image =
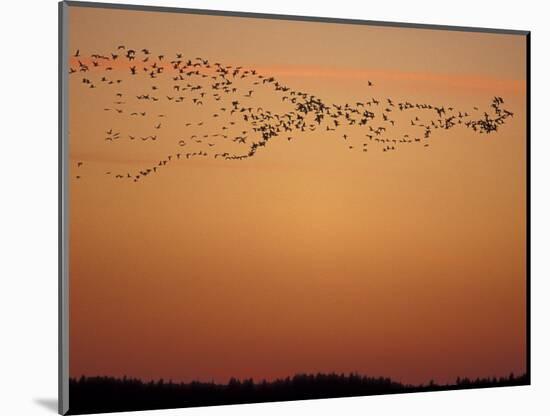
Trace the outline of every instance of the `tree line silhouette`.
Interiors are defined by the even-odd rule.
[[[104,376],[72,378],[69,384],[70,409],[69,414],[101,413],[111,412],[177,408],[218,405],[315,399],[374,395],[398,393],[435,391],[454,389],[482,388],[504,386],[515,386],[529,384],[528,375],[515,376],[512,372],[508,377],[476,378],[457,378],[454,384],[438,384],[431,380],[428,384],[413,385],[405,384],[382,377],[370,377],[352,373],[346,375],[333,373],[327,374],[317,374],[300,374],[282,379],[256,382],[252,379],[239,379],[231,378],[227,384],[194,381],[186,383],[177,383],[170,381],[161,380],[147,382],[133,378],[117,378]]]

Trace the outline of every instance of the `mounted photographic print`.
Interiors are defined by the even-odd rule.
[[[529,384],[529,32],[75,2],[60,2],[60,413],[76,414],[373,395]]]

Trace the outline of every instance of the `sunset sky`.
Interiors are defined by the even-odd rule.
[[[127,61],[117,60],[106,75],[122,83],[89,89],[81,78],[98,79],[106,74],[101,70],[71,74],[69,85],[70,203],[70,375],[128,376],[149,379],[227,381],[229,377],[271,379],[306,372],[349,372],[388,377],[407,383],[452,382],[458,377],[499,376],[526,372],[526,47],[525,36],[164,13],[69,7],[69,52],[72,68],[80,60],[91,65],[90,55],[117,53],[118,45],[165,55],[168,62],[181,52],[185,60],[200,57],[228,65],[253,68],[289,87],[315,95],[328,103],[355,103],[376,97],[449,106],[466,111],[488,111],[494,95],[504,97],[504,106],[515,114],[496,132],[483,136],[461,126],[433,133],[429,146],[402,146],[389,154],[376,147],[360,152],[361,127],[293,134],[295,139],[275,138],[252,158],[240,161],[209,158],[184,159],[137,183],[114,180],[113,175],[142,169],[179,150],[178,139],[219,131],[222,121],[211,118],[219,105],[205,98],[205,105],[138,102],[134,95],[151,92],[151,80],[145,75],[131,77]],[[259,86],[249,104],[280,112],[293,110],[277,93]],[[172,95],[170,75],[156,81],[160,96]],[[157,141],[130,141],[127,136],[157,134],[154,124],[162,122]],[[151,113],[148,119],[115,114],[114,108]],[[415,134],[407,120],[397,124],[391,135]],[[123,139],[112,143],[104,140],[108,129],[120,131]],[[341,133],[348,133],[355,148],[342,144]],[[238,120],[234,131],[251,129]]]

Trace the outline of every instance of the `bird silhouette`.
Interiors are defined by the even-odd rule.
[[[123,133],[136,146],[142,142],[153,143],[161,136],[165,144],[179,147],[188,146],[191,150],[184,154],[174,153],[161,159],[153,166],[145,166],[135,172],[120,172],[112,177],[138,182],[181,160],[209,157],[219,160],[242,161],[253,157],[279,137],[289,143],[302,133],[313,132],[343,138],[348,150],[359,149],[367,153],[367,141],[372,144],[371,153],[377,149],[385,153],[417,145],[428,148],[433,136],[458,127],[467,129],[476,134],[489,134],[497,132],[515,113],[503,107],[505,99],[499,94],[493,95],[487,110],[480,113],[477,105],[465,110],[455,106],[400,100],[390,97],[373,97],[341,103],[330,103],[316,95],[283,83],[271,75],[262,73],[257,69],[214,62],[205,57],[183,58],[184,54],[178,51],[172,55],[151,53],[149,48],[120,44],[114,50],[90,55],[92,66],[86,64],[88,58],[82,56],[80,48],[76,50],[69,72],[71,77],[79,77],[81,85],[93,90],[119,86],[125,78],[110,75],[116,60],[127,62],[128,73],[136,82],[129,87],[128,93],[116,92],[117,101],[101,107],[106,113],[122,119],[131,116],[134,122],[124,124],[128,130]],[[138,116],[148,120],[152,117],[163,118],[163,123],[148,124],[160,135],[154,135],[138,122]],[[260,98],[269,94],[279,98],[282,107],[267,108]],[[182,121],[192,108],[200,113],[202,120],[212,120],[212,123]],[[111,127],[106,132],[105,141],[114,143],[123,136]],[[153,109],[156,103],[166,103],[171,110],[160,113]],[[187,128],[201,129],[189,135],[179,130]],[[215,146],[218,152],[212,155],[205,150]],[[369,79],[364,87],[373,87],[375,82]],[[408,127],[400,131],[394,129],[400,126]],[[140,67],[132,63],[137,59]]]

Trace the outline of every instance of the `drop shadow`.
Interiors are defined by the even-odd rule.
[[[57,414],[58,410],[58,399],[56,398],[36,398],[35,397],[34,402],[40,405],[46,409]]]

